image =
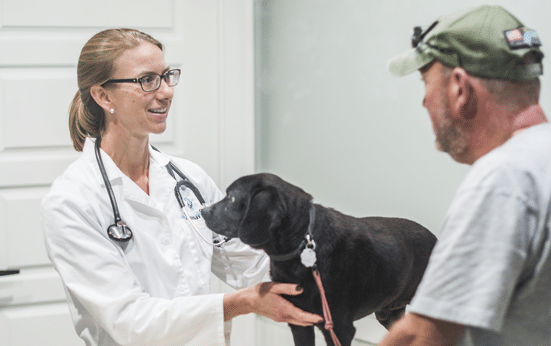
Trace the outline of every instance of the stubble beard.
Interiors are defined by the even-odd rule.
[[[444,99],[443,98],[440,110],[442,122],[437,126],[435,133],[436,134],[435,145],[438,150],[447,153],[456,161],[461,162],[461,158],[464,157],[467,152],[468,146],[468,136],[462,128],[455,123],[453,118],[451,117],[449,109]]]

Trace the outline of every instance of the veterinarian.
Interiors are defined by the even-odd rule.
[[[551,194],[551,127],[538,103],[540,87],[539,76],[543,74],[541,40],[534,28],[525,26],[500,6],[482,6],[442,17],[428,27],[414,30],[412,49],[390,61],[389,68],[395,75],[404,75],[419,70],[425,85],[423,105],[429,113],[436,136],[437,147],[458,162],[473,166],[454,197],[445,219],[439,240],[432,254],[428,268],[411,304],[410,313],[395,324],[381,345],[527,345],[534,346],[551,345],[551,236],[550,232]]]
[[[167,156],[149,145],[149,133],[164,133],[175,87],[181,72],[166,65],[162,44],[147,34],[132,29],[114,29],[100,32],[87,42],[81,53],[78,65],[78,90],[70,109],[70,131],[75,149],[83,154],[53,184],[42,204],[43,221],[47,251],[63,282],[76,331],[87,345],[187,345],[216,346],[228,344],[231,318],[253,312],[280,321],[300,325],[308,325],[322,321],[321,317],[298,310],[279,294],[296,295],[301,293],[296,286],[262,282],[268,279],[269,258],[262,252],[256,251],[235,239],[216,243],[201,217],[202,199],[208,205],[224,197],[214,183],[200,167],[186,160]],[[208,294],[211,271],[228,284],[236,288],[247,287],[228,294]],[[174,189],[181,182],[186,183],[180,188]]]

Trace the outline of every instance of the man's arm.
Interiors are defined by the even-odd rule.
[[[456,345],[465,327],[461,325],[440,320],[434,319],[413,313],[409,313],[395,324],[390,330],[379,346],[451,346]]]

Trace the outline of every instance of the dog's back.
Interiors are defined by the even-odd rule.
[[[410,302],[413,297],[420,282],[429,260],[433,248],[436,243],[436,237],[427,229],[414,221],[398,218],[371,217],[362,219],[368,227],[368,231],[377,245],[374,251],[384,260],[387,272],[390,271],[395,276],[387,278],[394,284],[396,295],[392,300],[394,306],[401,306]]]
[[[436,237],[428,229],[413,221],[400,218],[371,217],[357,218],[345,215],[337,211],[319,206],[321,228],[317,228],[321,257],[319,265],[323,275],[331,278],[329,284],[336,286],[327,289],[338,294],[348,294],[349,309],[354,310],[354,320],[376,311],[388,309],[392,310],[403,307],[411,300],[421,279],[436,241]]]

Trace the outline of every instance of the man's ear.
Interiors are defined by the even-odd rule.
[[[452,117],[453,117],[461,121],[468,121],[474,119],[477,113],[477,96],[470,77],[466,71],[460,67],[456,67],[452,71],[448,81],[448,102]]]
[[[93,85],[90,90],[90,93],[95,102],[108,114],[110,109],[114,108],[112,104],[110,95],[104,87],[97,85]]]

